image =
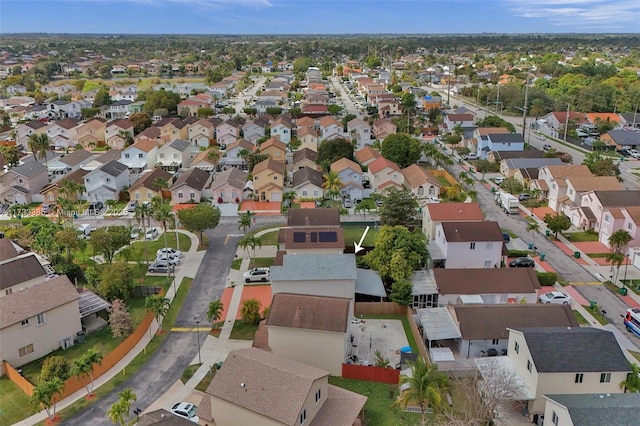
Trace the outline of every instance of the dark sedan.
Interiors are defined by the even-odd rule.
[[[510,267],[535,267],[535,262],[532,258],[526,257],[518,257],[520,258],[513,259],[509,264]]]

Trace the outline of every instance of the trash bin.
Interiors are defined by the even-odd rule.
[[[544,261],[545,259],[546,254],[545,253],[541,253],[539,254],[540,260],[540,261]]]
[[[85,334],[84,331],[81,331],[77,332],[77,343],[80,344],[85,342],[86,340]]]
[[[528,243],[528,248],[529,250],[533,250],[534,244],[532,243]]]
[[[575,251],[574,254],[574,258],[578,259],[579,257],[580,259],[581,255],[579,251]]]
[[[620,291],[619,289],[621,295],[626,296],[628,293],[628,289],[626,287],[622,287],[621,289],[620,287]]]
[[[545,230],[545,234],[546,236],[550,236],[550,230],[546,229],[548,230]]]
[[[592,300],[591,302],[590,300],[590,309],[594,310],[596,308],[597,304],[597,302]]]

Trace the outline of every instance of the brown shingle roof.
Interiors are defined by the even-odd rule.
[[[381,156],[380,152],[369,146],[356,150],[355,154],[357,159],[360,163],[364,163],[370,160],[380,158]]]
[[[623,190],[624,188],[615,176],[591,176],[587,177],[570,177],[565,180],[570,182],[574,189],[579,192],[594,190]]]
[[[432,221],[442,222],[447,221],[480,221],[484,220],[484,215],[478,203],[428,203],[425,207],[428,211]]]
[[[240,146],[241,149],[245,149],[251,152],[255,149],[255,145],[245,139],[241,138],[227,145],[227,151],[228,151],[236,147],[236,146]]]
[[[322,189],[323,177],[321,172],[306,166],[305,166],[295,171],[292,178],[294,188],[306,183],[310,183]]]
[[[413,164],[408,167],[402,170],[402,172],[409,184],[411,188],[414,188],[429,182],[430,183],[440,186],[439,181],[424,168],[416,164]]]
[[[159,168],[154,168],[151,172],[147,172],[143,173],[140,177],[128,190],[131,191],[136,189],[142,187],[149,189],[157,193],[161,188],[153,183],[157,179],[162,179],[168,182],[170,181],[172,176],[167,172]]]
[[[4,290],[13,286],[32,279],[46,275],[46,272],[34,254],[31,253],[3,262],[0,268],[0,290]]]
[[[594,193],[604,207],[621,207],[640,206],[640,190],[629,190],[627,191],[595,191]]]
[[[445,236],[448,243],[461,242],[471,242],[498,241],[502,242],[503,238],[502,233],[497,222],[493,221],[485,221],[483,222],[443,222],[442,225]]]
[[[154,148],[158,146],[156,142],[148,138],[143,138],[138,140],[138,141],[131,145],[131,147],[134,147],[140,149],[140,150],[148,153],[149,152]]]
[[[348,168],[358,173],[362,173],[362,169],[359,164],[347,158],[342,158],[330,164],[330,169],[338,173]]]
[[[78,300],[80,297],[76,289],[65,274],[64,275],[45,281],[40,284],[28,287],[20,291],[15,291],[11,294],[0,298],[0,330],[26,319],[64,305],[71,302]],[[79,307],[77,311],[78,319],[80,316]]]
[[[293,164],[295,164],[305,159],[315,162],[317,158],[317,152],[309,148],[305,148],[297,150],[298,151],[293,152]]]
[[[230,352],[221,368],[216,374],[206,392],[215,397],[286,425],[295,425],[307,397],[315,381],[329,375],[326,371],[279,356],[264,350],[253,348],[247,348]]]
[[[233,187],[239,189],[240,191],[244,190],[245,185],[247,181],[248,173],[241,170],[235,167],[230,167],[230,168],[221,173],[217,174],[217,175],[211,186],[212,191],[226,184],[228,184]]]
[[[530,268],[506,268],[466,269],[451,269],[437,268],[433,270],[434,278],[440,294],[468,294],[523,293],[535,293],[540,287],[538,279],[534,270]]]
[[[19,254],[17,250],[11,240],[7,238],[0,238],[0,261],[8,260],[15,257]],[[1,282],[0,285],[1,287]]]
[[[632,220],[636,225],[640,225],[640,207],[626,207],[625,209],[628,214]]]
[[[343,333],[347,331],[349,312],[350,299],[343,298],[283,293],[276,293],[273,297],[266,324],[268,326],[325,331]]]
[[[460,326],[460,331],[463,339],[467,340],[484,339],[504,339],[509,338],[507,328],[538,327],[575,327],[579,326],[569,305],[537,304],[516,304],[514,305],[467,305],[463,306],[457,305],[453,307]]]
[[[286,151],[287,147],[285,143],[280,140],[279,136],[275,136],[270,138],[259,146],[259,151],[261,152],[272,146],[283,150]]]
[[[328,397],[311,422],[309,426],[335,426],[340,425],[349,426],[362,424],[356,422],[361,411],[362,411],[367,400],[367,397],[333,385],[328,385]]]
[[[119,127],[123,129],[128,129],[133,127],[132,123],[126,119],[115,119],[107,123],[107,127],[111,126],[115,126]]]
[[[268,169],[273,171],[277,173],[284,173],[284,165],[281,163],[269,157],[269,158],[255,165],[253,171],[254,176]]]
[[[289,209],[288,214],[287,225],[291,227],[328,226],[340,226],[340,214],[338,208],[323,208],[321,209]]]
[[[183,185],[185,185],[190,188],[196,189],[200,191],[205,188],[206,185],[211,177],[210,173],[197,168],[194,168],[180,176],[171,188],[171,190],[176,189]]]
[[[369,171],[374,174],[387,168],[400,172],[401,171],[398,165],[390,160],[383,157],[379,157],[368,165]]]
[[[504,127],[480,127],[475,129],[475,133],[476,132],[481,136],[485,136],[489,134],[506,134],[510,133],[508,129]]]
[[[570,177],[589,177],[593,176],[587,166],[583,165],[549,165],[551,166],[546,166],[550,173],[556,180],[558,179]]]

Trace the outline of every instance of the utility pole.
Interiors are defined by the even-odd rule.
[[[449,68],[448,79],[447,78],[448,82],[447,99],[447,107],[450,108],[450,97],[451,79],[451,68]]]
[[[530,69],[528,69],[527,74],[525,89],[525,95],[523,111],[523,132],[522,134],[523,138],[525,137],[526,127],[527,110],[528,104],[528,97],[529,81],[529,77]],[[530,133],[530,128],[529,131]]]
[[[499,97],[499,90],[500,86],[498,82],[497,86],[497,90],[496,105],[496,115],[498,115],[498,111]]]
[[[567,111],[566,115],[564,131],[564,135],[563,139],[566,143],[567,138],[567,134],[569,119],[570,109],[570,105],[568,102],[567,107]]]

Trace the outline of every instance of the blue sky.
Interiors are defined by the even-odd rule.
[[[640,0],[341,0],[137,0],[0,0],[0,33],[31,32],[64,33],[207,34],[269,34],[420,33],[554,33],[577,32],[582,33],[609,32],[640,33]]]

